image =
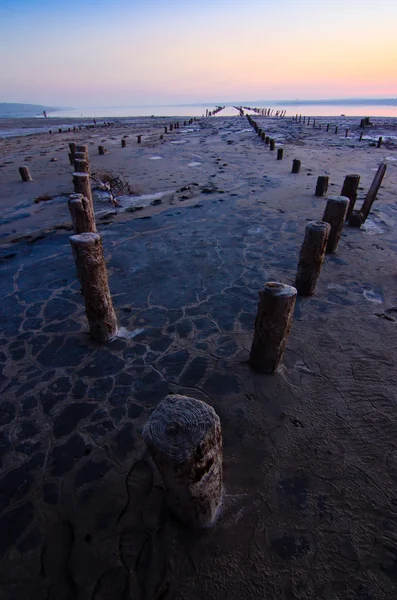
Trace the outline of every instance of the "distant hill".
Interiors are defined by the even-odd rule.
[[[32,104],[12,103],[0,103],[0,118],[8,118],[29,117],[33,117],[42,114],[44,110],[54,112],[57,108],[46,106]]]

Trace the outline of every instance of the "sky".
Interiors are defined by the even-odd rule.
[[[365,97],[397,97],[397,0],[276,0],[201,0],[0,0],[0,102],[17,102],[72,107],[208,102],[225,102],[251,99],[278,100]]]

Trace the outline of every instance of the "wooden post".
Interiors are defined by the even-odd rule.
[[[70,165],[73,165],[74,161],[74,155],[72,153],[68,153],[68,156]]]
[[[320,131],[322,129],[322,125],[320,122],[319,127]]]
[[[89,199],[80,194],[71,194],[69,197],[68,204],[72,219],[73,228],[76,234],[91,232],[97,232],[94,214],[92,204]]]
[[[76,158],[75,157],[74,164],[74,171],[78,173],[89,173],[90,170],[88,161],[84,159]]]
[[[307,124],[310,125],[310,121],[311,117],[308,117]]]
[[[359,140],[361,143],[363,136],[363,132],[360,132]]]
[[[326,129],[327,132],[329,132],[329,129],[330,125],[328,122]]]
[[[347,138],[349,133],[349,129],[346,129],[345,134],[345,138]]]
[[[74,159],[74,155],[76,151],[76,144],[74,142],[70,142],[69,145],[70,152],[73,158],[71,164],[73,164]]]
[[[339,133],[338,132],[338,126],[336,126],[335,129],[335,134]]]
[[[269,145],[270,141],[270,137],[269,136],[265,136],[265,141],[266,145]]]
[[[383,142],[383,138],[381,137],[379,137],[377,144],[377,148],[381,148],[382,142]]]
[[[170,124],[169,127],[170,131],[173,131],[173,124]]]
[[[259,137],[263,136],[262,135],[262,130],[260,127],[257,132]]]
[[[24,167],[19,167],[19,173],[23,182],[26,182],[33,181],[28,167],[26,166],[22,166]]]
[[[360,211],[363,216],[363,224],[368,216],[378,193],[380,187],[382,183],[387,167],[385,163],[381,163],[371,185],[371,186],[366,196]]]
[[[173,513],[188,526],[196,528],[207,527],[214,523],[221,503],[223,487],[222,450],[222,438],[220,420],[212,407],[202,401],[189,397],[178,395],[169,395],[156,408],[149,418],[143,430],[143,439],[162,478],[166,491],[166,500]]]
[[[313,122],[313,128],[315,128],[316,124],[316,120],[314,117]]]
[[[259,302],[255,325],[255,329],[249,362],[253,369],[261,373],[274,373],[278,368],[282,360],[291,326],[297,291],[294,287],[276,282],[269,282],[264,285],[264,290],[259,292]]]
[[[349,200],[349,205],[346,217],[347,220],[349,220],[354,208],[357,197],[357,192],[360,180],[360,175],[356,174],[351,174],[346,176],[343,184],[341,192],[341,196],[347,197]]]
[[[300,172],[301,166],[301,161],[297,159],[293,159],[292,172],[292,173],[297,174]]]
[[[349,204],[349,199],[343,196],[335,196],[328,199],[322,221],[329,223],[331,227],[326,248],[326,253],[332,253],[336,252],[343,228]]]
[[[261,138],[263,142],[264,141],[265,143],[266,138],[266,134],[263,130]]]
[[[123,139],[121,141],[121,147],[124,148],[126,147],[126,141],[127,140]]]
[[[310,221],[305,228],[305,237],[301,248],[295,284],[299,296],[308,296],[314,294],[317,282],[324,259],[326,246],[331,228],[331,224],[320,221]]]
[[[303,124],[306,124],[306,118],[304,115],[303,120]]]
[[[274,139],[270,139],[270,151],[274,151],[275,149],[275,141]]]
[[[141,144],[141,140],[142,136],[140,135],[138,135],[137,138],[137,143],[140,144]]]
[[[88,147],[87,145],[76,145],[75,149],[75,153],[78,153],[83,152],[86,156],[87,160],[89,160],[89,156]]]
[[[98,146],[98,154],[103,156],[104,154],[105,156],[105,150],[104,146]]]
[[[329,176],[320,176],[317,178],[317,182],[315,192],[315,196],[320,197],[327,193],[329,182]]]
[[[281,160],[283,159],[284,149],[282,148],[278,148],[277,153],[277,160]]]
[[[108,342],[117,335],[117,321],[111,299],[101,238],[98,233],[83,233],[69,237],[72,248],[78,276],[81,284],[91,336],[96,342]]]
[[[90,177],[88,173],[74,172],[73,177],[74,193],[81,194],[85,197],[89,199],[93,206],[92,192],[91,190]]]
[[[165,125],[164,129],[164,133],[167,134],[168,133],[168,129]]]

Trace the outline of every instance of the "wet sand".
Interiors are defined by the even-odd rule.
[[[259,116],[254,119],[285,149],[283,162],[254,134],[245,117],[204,119],[159,138],[166,125],[179,119],[120,120],[111,127],[0,140],[0,230],[1,310],[0,333],[0,452],[0,597],[6,599],[228,599],[388,600],[397,596],[397,396],[396,343],[397,309],[396,242],[397,124],[391,119],[372,119],[374,126],[359,143],[359,118],[317,119],[322,129]],[[189,532],[166,510],[162,485],[142,443],[141,431],[151,411],[168,392],[187,394],[211,403],[220,417],[223,432],[225,496],[217,525],[202,532]],[[257,304],[257,292],[267,279],[293,283],[306,221],[321,218],[327,198],[314,197],[317,175],[330,175],[329,195],[339,194],[346,173],[361,174],[359,206],[382,159],[388,163],[387,172],[369,220],[361,230],[345,227],[337,254],[327,257],[315,297],[299,300],[282,370],[274,376],[258,376],[247,365]],[[72,191],[68,149],[69,141],[88,143],[93,173],[107,170],[127,178],[134,191],[133,197],[122,197],[118,209],[96,191],[97,226],[103,238],[112,295],[121,330],[119,338],[105,346],[95,345],[89,338],[69,243],[70,227],[66,195]],[[35,181],[22,184],[17,169],[26,163]],[[292,158],[302,159],[301,174],[291,175]],[[326,122],[339,124],[339,134],[325,131]],[[381,135],[386,141],[380,150],[370,144]],[[110,153],[99,157],[96,146],[104,145]],[[35,204],[42,193],[55,198]],[[121,138],[127,135],[127,148],[121,149]]]

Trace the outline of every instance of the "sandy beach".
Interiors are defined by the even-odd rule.
[[[316,126],[253,114],[255,120],[277,144],[274,152],[255,134],[246,117],[204,118],[183,126],[189,117],[119,119],[87,129],[87,120],[51,120],[52,132],[0,138],[0,600],[67,600],[203,600],[388,600],[397,597],[397,381],[396,358],[397,308],[397,119],[372,118],[361,139],[360,117],[316,117]],[[219,416],[223,434],[225,490],[221,512],[213,528],[190,532],[167,510],[162,483],[142,440],[142,429],[150,414],[167,393],[186,394],[211,404]],[[361,229],[345,226],[337,253],[327,256],[314,297],[298,298],[283,366],[276,375],[257,375],[248,364],[259,291],[267,280],[293,284],[307,221],[321,220],[328,197],[314,196],[317,176],[330,176],[329,196],[340,194],[345,175],[360,174],[359,208],[382,161],[388,168],[369,218]],[[115,341],[98,346],[90,338],[68,237],[73,234],[67,200],[73,189],[68,143],[88,144],[97,227],[103,240],[112,297],[120,330]],[[2,129],[35,129],[36,119],[3,120]],[[111,178],[122,184],[114,205],[100,183]],[[17,168],[27,165],[34,181],[22,183]],[[301,173],[291,174],[292,160],[301,159]],[[284,147],[284,160],[275,160],[278,147]],[[178,120],[181,128],[168,130]],[[100,144],[108,153],[98,155]]]

